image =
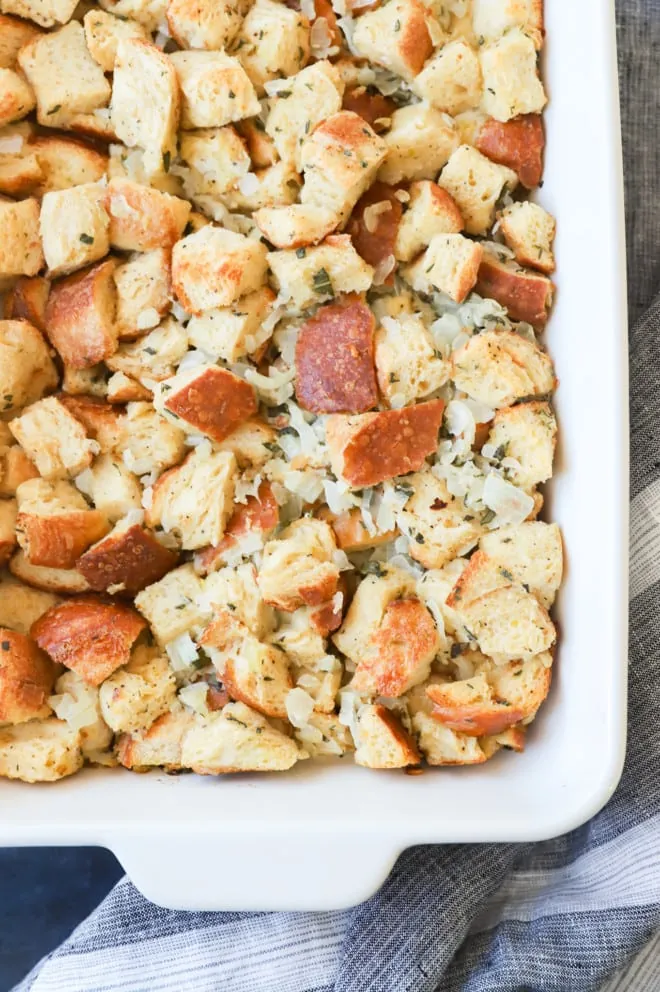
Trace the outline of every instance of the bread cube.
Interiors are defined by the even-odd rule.
[[[476,36],[481,37],[490,42],[498,39],[514,28],[519,28],[532,39],[537,48],[541,48],[543,36],[543,0],[494,0],[473,0],[473,29]]]
[[[370,533],[363,521],[361,511],[357,508],[345,511],[339,514],[334,514],[325,506],[320,510],[318,515],[329,523],[333,530],[338,547],[347,552],[363,550],[381,545],[395,539],[398,531],[394,530]]]
[[[176,155],[176,137],[181,111],[181,99],[175,69],[170,58],[148,41],[137,39],[119,40],[114,69],[110,118],[118,139],[131,148],[137,146],[144,150],[144,168],[149,175],[167,172]]]
[[[458,303],[463,302],[475,285],[483,255],[483,249],[481,245],[459,234],[438,234],[433,236],[428,246],[421,256],[405,270],[405,277],[415,290],[422,293],[430,294],[436,290],[445,293]]]
[[[175,69],[182,96],[181,127],[185,130],[199,128],[218,127],[259,114],[261,109],[252,83],[237,58],[218,51],[176,51],[169,57]]]
[[[74,671],[89,684],[98,685],[117,669],[129,661],[131,648],[146,626],[144,619],[129,606],[117,603],[110,604],[94,598],[88,597],[68,601],[52,608],[32,626],[31,635],[39,646],[58,664],[62,664]]]
[[[113,450],[123,437],[123,431],[120,414],[113,406],[93,396],[60,394],[58,398],[63,404],[81,423],[90,437],[97,441],[101,452],[107,452]]]
[[[548,318],[554,295],[554,286],[549,278],[531,269],[523,268],[501,251],[489,247],[485,249],[479,269],[476,290],[483,297],[497,300],[507,309],[511,319],[529,322],[537,331],[543,330]]]
[[[389,3],[361,15],[356,21],[353,33],[353,46],[359,55],[390,70],[408,81],[414,80],[433,51],[433,45],[427,24],[427,8],[418,0],[390,0]]]
[[[436,235],[458,234],[463,228],[463,217],[455,202],[448,192],[433,182],[425,180],[412,183],[409,190],[410,198],[397,231],[394,252],[397,259],[404,261],[410,261],[426,247]]]
[[[281,249],[294,248],[317,244],[335,229],[340,217],[330,208],[309,204],[293,204],[286,206],[260,208],[254,215],[254,220],[266,239],[276,247]]]
[[[208,310],[197,316],[193,316],[187,324],[186,331],[191,345],[228,362],[235,362],[247,354],[255,353],[270,337],[273,331],[262,326],[266,317],[271,310],[275,295],[267,286],[254,292],[242,297],[231,306]]]
[[[393,271],[396,266],[394,248],[402,215],[402,206],[396,189],[376,180],[359,199],[351,215],[346,228],[359,255],[370,265],[374,267],[374,284],[379,285],[393,283]]]
[[[457,387],[469,396],[494,408],[511,406],[515,402],[526,397],[539,396],[552,392],[555,385],[554,369],[550,357],[533,343],[512,332],[502,331],[487,331],[473,337],[452,355],[453,372],[452,377]]]
[[[188,166],[190,171],[186,178],[186,190],[193,199],[205,196],[219,196],[235,187],[243,176],[250,172],[251,162],[243,140],[231,125],[219,128],[208,128],[182,134],[180,140],[180,159]]]
[[[91,500],[95,508],[103,514],[111,524],[115,524],[131,511],[141,509],[142,489],[135,475],[127,469],[121,457],[114,453],[99,454],[87,471],[77,479],[77,485]]]
[[[50,134],[45,136],[37,136],[31,139],[29,147],[36,155],[42,175],[35,191],[36,195],[43,196],[49,192],[68,189],[73,186],[95,183],[107,173],[108,159],[107,155],[87,145],[80,140]]]
[[[451,495],[444,481],[429,473],[421,473],[410,477],[407,481],[414,491],[404,506],[396,515],[398,526],[410,539],[409,554],[427,569],[440,568],[455,558],[466,554],[476,546],[483,532],[479,515],[465,507],[462,500]]]
[[[194,315],[215,307],[227,306],[240,296],[256,291],[264,282],[267,266],[265,245],[247,237],[222,228],[208,226],[184,238],[174,246],[172,261],[172,278],[174,291],[182,305]]]
[[[339,651],[356,664],[368,654],[370,641],[377,634],[387,609],[391,603],[413,596],[415,591],[415,581],[411,573],[386,565],[381,565],[377,574],[369,574],[358,585],[341,628],[333,637],[333,641]]]
[[[264,640],[276,624],[274,610],[265,603],[258,585],[256,569],[252,563],[244,563],[234,567],[226,567],[207,576],[203,583],[203,592],[199,602],[204,605],[207,614],[215,614],[219,611],[229,612],[258,638]]]
[[[37,720],[50,716],[51,710],[47,701],[55,680],[56,670],[52,662],[28,636],[0,626],[0,723],[20,724],[30,720]]]
[[[80,745],[80,733],[71,729],[65,722],[50,718],[45,720],[35,720],[0,730],[0,777],[15,779],[30,783],[43,782],[52,782],[77,772],[83,765],[83,757]]]
[[[49,339],[66,365],[74,369],[89,368],[110,357],[117,349],[117,336],[114,322],[116,302],[116,293],[113,278],[116,260],[110,259],[52,284],[46,309],[46,320]]]
[[[530,201],[522,201],[510,205],[503,210],[500,219],[500,229],[508,246],[514,251],[517,261],[522,265],[527,265],[546,273],[551,273],[556,268],[552,247],[556,229],[555,218],[537,204]]]
[[[119,340],[132,340],[158,324],[170,307],[170,259],[168,249],[158,248],[152,251],[139,254],[116,267],[113,274],[116,291],[116,304],[115,327]]]
[[[272,457],[272,446],[277,440],[277,432],[257,416],[247,420],[232,430],[223,441],[215,444],[216,450],[233,451],[240,468],[259,468]]]
[[[220,198],[227,209],[244,213],[253,213],[261,209],[287,206],[294,203],[298,196],[302,180],[290,163],[280,161],[270,167],[250,173],[249,186],[241,182],[236,188],[225,191]]]
[[[531,520],[516,527],[500,528],[482,536],[480,547],[500,570],[504,569],[536,596],[543,607],[550,609],[562,580],[563,564],[563,554],[561,534],[558,525]]]
[[[374,317],[365,300],[356,294],[341,296],[337,302],[320,307],[302,326],[296,342],[296,397],[303,408],[316,413],[351,412],[363,412],[377,405],[378,395],[374,370]]]
[[[34,22],[42,27],[52,27],[56,24],[64,24],[70,20],[76,6],[75,0],[3,0],[3,12],[27,19]]]
[[[412,726],[418,742],[419,748],[427,763],[432,766],[456,766],[482,764],[487,758],[478,738],[457,732],[444,725],[428,713],[421,710],[412,715]]]
[[[506,189],[513,189],[517,184],[517,176],[512,170],[496,165],[475,149],[467,145],[462,145],[451,156],[437,181],[454,199],[464,219],[466,231],[471,234],[484,235],[491,227],[495,217],[495,211],[498,200]]]
[[[533,401],[498,410],[493,421],[487,444],[495,449],[499,458],[515,460],[506,469],[506,477],[515,485],[528,491],[551,478],[557,431],[557,424],[550,404],[546,402]]]
[[[548,101],[537,68],[537,55],[533,41],[518,28],[513,28],[495,42],[480,49],[480,60],[483,79],[483,93],[481,107],[490,116],[501,122],[506,122],[520,115],[541,112]]]
[[[336,68],[324,59],[307,67],[290,78],[288,87],[271,102],[271,107],[266,123],[266,132],[273,140],[282,161],[291,163],[298,172],[301,168],[301,150],[306,138],[320,122],[341,110],[344,85]]]
[[[175,426],[158,413],[149,402],[135,402],[128,404],[123,422],[124,435],[118,449],[127,468],[139,475],[162,471],[181,461],[186,451],[184,442],[185,436],[182,429]]]
[[[393,769],[419,765],[421,758],[413,738],[407,733],[395,715],[382,704],[369,704],[360,707],[357,718],[357,724],[354,734],[356,748],[355,753],[355,763],[365,767],[379,769]]]
[[[195,557],[195,567],[200,574],[205,575],[226,564],[240,540],[248,535],[263,538],[268,537],[279,523],[279,507],[270,483],[266,481],[261,483],[256,496],[248,496],[245,503],[236,503],[221,540],[215,544],[200,551]],[[232,570],[223,570],[233,574]],[[251,623],[244,621],[251,627]]]
[[[265,81],[293,76],[306,65],[310,52],[310,32],[308,19],[297,11],[273,0],[256,0],[244,19],[234,47],[234,51],[258,93],[262,96]]]
[[[41,206],[40,231],[45,259],[51,277],[70,273],[103,257],[109,251],[109,218],[104,205],[105,190],[97,183],[86,183],[64,190],[49,192],[44,195]]]
[[[326,208],[336,214],[342,224],[346,221],[354,205],[373,179],[378,168],[385,157],[385,143],[358,115],[348,111],[343,111],[329,117],[318,126],[302,145],[300,159],[305,181],[301,193],[301,203]]]
[[[31,198],[18,202],[0,202],[0,278],[20,276],[35,276],[44,264],[44,257],[41,244],[39,224],[39,202],[35,199]]]
[[[109,534],[91,547],[78,561],[78,569],[86,581],[87,587],[99,592],[118,590],[134,594],[157,582],[177,565],[177,555],[156,540],[152,533],[126,519],[121,519]]]
[[[269,542],[265,546],[259,576],[259,587],[265,601],[283,611],[290,612],[303,605],[318,605],[331,599],[337,590],[339,578],[339,569],[334,560],[336,544],[332,530],[326,522],[311,518],[303,518],[293,522],[282,533],[280,537]]]
[[[225,369],[209,365],[200,365],[187,370],[160,384],[155,400],[156,409],[173,420],[182,428],[191,432],[202,433],[217,442],[224,440],[233,429],[256,412],[257,404],[254,388],[242,379]]]
[[[438,433],[442,420],[444,405],[443,400],[432,400],[406,408],[349,416],[333,415],[328,418],[326,432],[333,473],[355,489],[370,487],[395,476],[420,470],[427,456],[436,450]]]
[[[20,321],[26,321],[44,333],[46,329],[45,317],[47,300],[50,288],[50,283],[46,278],[39,276],[35,277],[21,277],[16,280],[5,298],[5,316],[7,320]]]
[[[396,184],[404,180],[435,179],[438,172],[447,162],[459,143],[457,132],[444,114],[424,101],[400,108],[392,113],[390,130],[383,136],[387,153],[377,177],[385,183]]]
[[[113,738],[112,730],[107,726],[101,714],[98,689],[88,684],[74,672],[67,671],[57,679],[54,690],[55,694],[49,698],[49,702],[56,716],[65,722],[74,731],[79,732],[81,749],[85,759],[91,762],[106,765],[114,765],[114,760],[108,750]]]
[[[237,123],[236,127],[245,144],[254,168],[258,170],[274,165],[279,159],[272,137],[266,133],[264,124],[260,118],[251,118]]]
[[[2,566],[11,556],[17,545],[16,523],[17,513],[17,506],[15,500],[6,500],[0,500],[0,566]]]
[[[15,411],[41,398],[45,393],[54,389],[57,384],[58,376],[47,345],[38,330],[25,320],[0,320],[0,412]]]
[[[277,288],[282,296],[286,297],[298,311],[334,297],[339,291],[346,293],[365,292],[370,288],[374,270],[362,260],[353,247],[350,237],[346,235],[330,235],[321,244],[304,249],[278,251],[269,253],[267,257]]]
[[[354,749],[353,741],[348,728],[339,723],[338,716],[334,713],[322,713],[313,711],[304,726],[295,730],[295,737],[311,758],[337,756],[341,757]]]
[[[20,416],[10,422],[10,430],[36,466],[44,479],[60,479],[77,474],[89,465],[98,448],[97,443],[88,439],[85,431],[80,423],[56,397],[49,397],[38,401],[23,410]]]
[[[181,769],[181,751],[183,738],[194,724],[194,715],[178,704],[177,707],[159,717],[149,728],[131,735],[123,734],[117,740],[116,753],[119,763],[125,767],[136,771],[145,770],[151,767],[162,766],[168,771],[175,771]]]
[[[59,601],[55,595],[37,590],[15,578],[10,573],[3,573],[0,577],[0,626],[24,635],[28,635],[32,624],[42,615]]]
[[[75,20],[53,32],[39,35],[19,52],[19,62],[35,93],[38,123],[47,126],[57,124],[61,115],[89,114],[108,103],[111,90],[102,70],[89,54],[82,25]]]
[[[503,123],[491,118],[486,120],[479,129],[474,144],[479,151],[494,162],[505,166],[516,172],[522,185],[529,189],[539,186],[543,173],[543,156],[545,140],[542,118],[538,113],[521,116]]]
[[[187,201],[126,179],[113,178],[107,185],[106,208],[110,217],[109,238],[113,247],[131,251],[151,251],[161,248],[170,248],[180,238],[188,220],[191,208]]]
[[[60,569],[74,568],[78,557],[92,544],[107,533],[110,528],[107,519],[99,509],[90,509],[80,493],[69,483],[62,481],[51,483],[44,479],[33,479],[20,484],[17,493],[18,506],[17,529],[18,540],[31,564]]]
[[[219,4],[211,0],[169,0],[167,7],[167,22],[171,35],[182,49],[224,50],[233,40],[239,29],[247,5],[245,0],[240,0],[225,4]]]
[[[184,738],[181,756],[182,766],[204,775],[212,775],[252,771],[286,771],[302,756],[295,741],[273,728],[265,718],[241,702],[229,703],[220,713],[213,714],[203,722],[196,723]]]
[[[431,663],[440,647],[440,638],[433,617],[425,606],[416,598],[412,597],[391,601],[385,609],[378,626],[361,650],[351,685],[357,692],[390,697],[398,697],[428,678]]]
[[[3,127],[26,116],[36,105],[35,93],[22,74],[12,69],[0,68],[0,127]]]
[[[38,477],[38,472],[21,447],[16,444],[6,450],[4,454],[0,454],[0,497],[14,497],[17,489],[22,482]]]
[[[156,648],[140,646],[135,649],[131,658],[125,666],[118,669],[103,682],[99,689],[99,699],[103,718],[114,732],[131,734],[150,727],[156,719],[168,711],[176,699],[176,682],[167,658]]]
[[[36,155],[33,151],[23,151],[16,153],[0,153],[0,194],[12,197],[19,197],[34,192],[43,175],[41,168]],[[18,137],[22,139],[22,135],[13,135],[12,130],[20,125],[18,125],[0,130],[0,148],[5,138]]]
[[[203,622],[205,613],[197,603],[197,599],[203,592],[202,580],[196,575],[192,564],[185,564],[171,571],[158,581],[148,586],[138,593],[135,599],[135,605],[147,619],[156,638],[160,644],[166,644]]]
[[[106,360],[107,367],[116,372],[121,372],[130,377],[143,382],[150,388],[157,382],[172,376],[175,372],[175,367],[188,351],[186,329],[173,318],[169,317],[153,330],[134,342],[121,344],[115,353]]]
[[[482,94],[482,76],[478,55],[463,39],[458,39],[443,46],[426,64],[413,83],[413,90],[419,97],[438,109],[453,116],[479,106]]]
[[[131,402],[139,402],[151,400],[154,397],[152,391],[119,371],[111,375],[107,381],[106,395],[109,403],[116,404],[123,404]]]
[[[11,16],[0,14],[0,68],[10,69],[15,67],[18,53],[22,47],[39,35],[39,31],[35,25]],[[3,7],[8,6],[4,2]]]
[[[46,567],[32,565],[21,549],[12,558],[9,563],[10,572],[23,583],[45,592],[67,595],[83,594],[89,590],[89,585],[81,574],[76,569],[53,569]]]
[[[93,9],[84,14],[83,23],[87,47],[91,56],[104,72],[110,73],[114,70],[119,40],[138,39],[149,42],[151,40],[145,28],[135,20],[119,18],[103,10]]]
[[[450,365],[437,356],[433,340],[422,319],[416,315],[401,314],[399,318],[383,317],[375,336],[375,362],[379,389],[384,399],[390,407],[397,408],[408,405],[440,388],[449,379]]]

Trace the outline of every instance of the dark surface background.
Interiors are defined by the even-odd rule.
[[[0,850],[0,992],[7,992],[28,973],[38,960],[57,946],[97,905],[123,873],[111,852],[96,848],[25,848]]]

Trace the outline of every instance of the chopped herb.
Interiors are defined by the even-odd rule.
[[[393,372],[392,371],[389,375],[389,382],[392,383],[397,383],[400,381],[398,376]]]
[[[328,273],[325,268],[320,268],[314,275],[312,280],[314,292],[320,295],[328,295],[333,296],[334,294],[333,286]]]
[[[256,129],[262,132],[265,132],[265,124],[258,118],[254,118],[254,125]]]
[[[530,586],[526,583],[522,583],[523,587],[527,593],[530,593]]]
[[[228,92],[228,95],[229,99],[235,99],[236,97],[236,95],[234,91],[230,89]]]
[[[296,256],[301,259],[306,257],[306,249],[303,247],[299,247],[301,248],[296,249]]]
[[[244,722],[238,719],[232,714],[226,714],[226,719],[229,721],[234,722],[240,725],[246,729],[248,729],[248,725]]]
[[[499,569],[501,575],[508,581],[514,581],[514,577],[510,571],[504,568]]]
[[[465,649],[468,646],[460,643],[453,643],[450,649],[450,658],[454,659],[462,654]]]
[[[47,112],[47,116],[53,115],[54,114],[61,110],[61,106],[62,105],[58,104],[54,106]]]
[[[81,242],[87,245],[90,245],[94,243],[94,237],[86,233],[82,233],[79,238]]]
[[[479,639],[466,627],[464,627],[465,632],[467,637],[468,637],[468,641],[473,642],[475,642]]]
[[[424,544],[425,540],[422,534],[418,533],[416,533],[415,537],[415,541],[419,544]]]
[[[178,610],[186,609],[188,605],[190,605],[188,601],[184,602],[183,602],[176,605],[175,609]]]
[[[487,509],[481,516],[481,524],[485,525],[491,522],[496,516],[495,512],[491,509]]]
[[[10,642],[8,641],[2,641],[1,646],[3,651],[9,651],[10,649]]]
[[[273,677],[269,676],[263,676],[263,681],[266,682],[270,682],[274,681]]]
[[[395,492],[399,493],[404,494],[408,497],[412,496],[414,490],[412,486],[406,483],[402,482],[394,485]]]
[[[375,561],[369,561],[364,565],[363,570],[364,574],[369,574],[374,575],[380,578],[386,575],[387,573],[381,562]]]
[[[264,447],[274,455],[278,456],[283,454],[282,448],[275,442],[265,442]]]
[[[156,349],[148,346],[142,349],[144,353],[153,356],[157,354],[157,353]]]
[[[292,95],[292,91],[290,90],[284,90],[280,91],[276,94],[278,98],[286,99]]]
[[[505,442],[497,447],[495,451],[492,456],[494,460],[501,461],[506,455],[508,447],[508,442]]]
[[[255,733],[258,735],[262,734],[263,732],[263,727],[259,726],[258,725],[255,729]]]
[[[401,27],[401,23],[399,19],[395,20],[393,29],[395,33],[400,31]]]
[[[163,160],[163,168],[166,173],[169,172],[171,161],[171,152],[167,151],[163,153],[162,162]]]
[[[280,428],[278,432],[280,436],[281,435],[289,435],[298,436],[298,433],[293,426],[287,425],[287,426]]]

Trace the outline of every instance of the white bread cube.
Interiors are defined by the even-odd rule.
[[[19,62],[35,93],[37,105],[37,119],[41,125],[56,126],[61,115],[89,114],[108,103],[111,90],[102,70],[89,54],[82,25],[74,21],[54,32],[40,35],[19,52]]]
[[[370,643],[379,630],[388,606],[394,601],[415,595],[415,580],[411,574],[400,569],[384,565],[379,570],[379,575],[367,575],[359,584],[350,605],[342,626],[332,639],[338,650],[356,664],[368,656]]]
[[[22,74],[12,69],[0,68],[0,127],[4,127],[25,117],[36,105],[36,98],[32,87],[26,80]]]
[[[96,182],[106,174],[108,166],[108,156],[76,139],[67,138],[57,135],[32,137],[29,148],[34,151],[43,174],[35,191],[36,195],[42,196],[51,191],[64,190],[74,186]]]
[[[267,267],[267,252],[263,244],[247,237],[219,227],[207,226],[177,242],[174,247],[172,257],[172,280],[174,290],[181,304],[191,313],[198,314],[208,309],[230,305],[239,297],[258,290],[264,281]]]
[[[149,402],[129,402],[123,420],[124,435],[118,449],[127,468],[139,475],[162,471],[177,463],[183,458],[185,451],[185,435],[182,429],[175,426],[157,412]]]
[[[7,498],[14,497],[19,485],[30,479],[38,477],[38,473],[34,465],[20,446],[16,444],[7,449],[4,454],[0,454],[0,496]]]
[[[100,454],[88,470],[76,479],[76,484],[91,500],[94,506],[98,510],[113,524],[125,517],[132,510],[141,510],[142,489],[136,476],[127,469],[122,459],[114,453]]]
[[[483,247],[460,234],[439,234],[433,236],[427,248],[417,261],[406,268],[404,276],[416,291],[429,294],[436,290],[445,293],[458,303],[463,302],[475,285],[483,255]]]
[[[250,174],[248,181],[240,184],[234,189],[226,191],[220,198],[223,204],[230,210],[250,214],[262,209],[295,204],[303,180],[290,162],[279,161],[273,165]]]
[[[74,671],[66,671],[56,682],[54,692],[49,701],[57,717],[67,723],[73,731],[79,731],[81,748],[85,759],[91,762],[106,765],[114,765],[114,760],[108,751],[114,735],[103,719],[100,709],[98,688],[87,683]]]
[[[21,484],[17,489],[18,515],[16,521],[18,542],[32,564],[56,568],[73,568],[78,557],[92,544],[104,536],[110,528],[106,516],[97,509],[90,509],[82,496],[70,483],[63,481],[51,483],[44,479],[32,479]]]
[[[323,207],[337,214],[340,224],[344,224],[358,199],[371,183],[386,153],[385,143],[358,114],[348,111],[342,111],[319,124],[303,144],[300,159],[305,179],[301,194],[301,203]]]
[[[286,89],[271,102],[271,107],[266,123],[266,132],[272,138],[281,160],[292,164],[296,170],[300,171],[300,152],[306,138],[320,122],[341,110],[344,85],[339,72],[330,62],[323,60],[307,67],[290,78]]]
[[[239,29],[247,5],[245,0],[234,0],[230,3],[219,4],[212,0],[170,0],[167,4],[167,21],[171,35],[180,47],[186,49],[223,50],[233,41]]]
[[[99,697],[102,715],[106,723],[117,733],[135,733],[150,726],[160,716],[169,710],[176,699],[176,685],[174,676],[167,659],[157,648],[139,646],[133,652],[131,659],[127,665],[117,670],[99,686]]]
[[[483,91],[481,107],[484,112],[499,121],[505,122],[520,115],[540,113],[548,101],[537,68],[537,54],[533,41],[518,28],[513,28],[497,41],[480,49],[480,59],[483,78]]]
[[[273,0],[256,0],[248,12],[242,24],[235,46],[234,51],[259,94],[263,94],[264,83],[272,79],[292,77],[303,68],[308,60],[310,51],[310,32],[308,19],[297,11]]]
[[[191,318],[186,327],[186,332],[190,344],[195,348],[202,350],[208,354],[229,362],[234,362],[259,350],[270,337],[272,332],[268,327],[263,327],[264,320],[271,311],[275,297],[273,292],[266,286],[258,290],[242,297],[229,307],[211,309]]]
[[[146,41],[151,41],[145,27],[134,20],[119,18],[105,11],[97,9],[91,9],[84,15],[83,22],[87,47],[91,56],[98,64],[104,72],[113,72],[116,58],[119,41],[129,39],[140,39]]]
[[[144,150],[144,167],[148,174],[157,174],[168,169],[176,154],[176,137],[181,110],[181,102],[176,73],[170,58],[149,42],[138,39],[119,40],[114,70],[110,116],[117,138],[129,147],[138,146]]]
[[[317,244],[333,231],[338,224],[339,218],[334,210],[310,204],[295,203],[288,206],[270,207],[261,208],[254,215],[254,220],[266,239],[278,249],[295,248]]]
[[[396,258],[401,261],[410,261],[429,244],[432,238],[438,234],[458,234],[463,228],[463,218],[453,198],[443,189],[434,182],[427,180],[421,180],[411,184],[407,206],[397,230],[394,251]]]
[[[109,403],[116,404],[122,404],[130,402],[137,402],[149,400],[153,398],[153,392],[136,381],[127,376],[123,373],[118,372],[112,374],[107,381],[107,386],[105,395]]]
[[[223,441],[216,444],[217,450],[230,451],[234,454],[240,468],[259,468],[272,457],[272,445],[276,443],[277,435],[275,430],[257,417],[253,417],[247,420],[232,430]]]
[[[257,115],[261,109],[253,86],[239,61],[223,52],[177,51],[170,56],[180,85],[182,101],[181,118],[181,128],[186,129],[220,127],[245,118]]]
[[[245,143],[255,169],[262,169],[272,165],[279,159],[273,140],[266,132],[264,122],[259,118],[252,118],[238,122],[237,128]]]
[[[252,771],[284,771],[290,769],[303,754],[293,740],[273,728],[265,718],[241,702],[229,703],[220,713],[213,714],[203,722],[198,722],[184,737],[181,758],[181,765],[198,773],[212,775]]]
[[[40,230],[44,254],[50,277],[72,272],[103,257],[109,251],[109,218],[104,205],[105,189],[96,183],[86,183],[67,189],[46,193],[42,200],[40,218]]]
[[[467,145],[461,145],[450,157],[438,180],[438,184],[452,196],[463,216],[466,231],[471,234],[484,235],[491,227],[495,217],[496,204],[505,189],[513,190],[518,182],[516,173],[506,167],[495,164],[475,149]]]
[[[229,611],[251,631],[258,639],[263,640],[270,634],[276,623],[274,610],[264,602],[257,581],[256,569],[252,563],[244,563],[234,567],[226,567],[210,574],[203,581],[203,592],[199,602],[205,604],[214,614],[219,610]]]
[[[170,711],[160,717],[147,729],[131,735],[122,735],[117,739],[116,750],[117,760],[125,767],[137,771],[146,770],[152,767],[163,767],[170,772],[181,769],[181,749],[184,736],[194,724],[194,715],[178,703]]]
[[[473,28],[475,36],[482,38],[489,42],[497,40],[513,28],[519,28],[532,39],[537,48],[541,47],[543,35],[543,10],[544,0],[473,0]]]
[[[17,63],[17,57],[19,50],[41,33],[35,25],[11,16],[0,14],[0,68],[10,69],[15,67]],[[3,10],[7,7],[7,3],[3,3]]]
[[[74,595],[88,592],[90,587],[82,574],[74,569],[53,569],[46,567],[31,565],[22,550],[16,553],[10,561],[9,566],[10,572],[23,583],[45,592],[66,595]]]
[[[433,45],[427,24],[427,8],[418,0],[391,0],[388,3],[362,14],[356,21],[353,33],[353,47],[359,55],[388,69],[410,82],[418,75],[433,49]]]
[[[190,173],[186,176],[185,187],[188,194],[194,199],[204,196],[216,197],[236,187],[240,180],[250,170],[251,162],[243,140],[232,126],[181,133],[179,157],[188,166]]]
[[[279,537],[267,543],[264,549],[258,580],[260,589],[265,602],[283,611],[290,612],[304,605],[318,605],[330,601],[336,592],[339,579],[339,569],[334,560],[334,554],[337,549],[333,531],[325,521],[309,518],[303,518],[293,522]]]
[[[550,404],[542,401],[532,401],[498,410],[493,421],[488,438],[488,445],[493,446],[499,459],[514,459],[513,463],[507,464],[506,477],[515,485],[528,491],[551,478],[557,433],[557,424]]]
[[[24,143],[20,152],[16,153],[9,152],[5,153],[0,152],[0,194],[12,197],[17,197],[34,192],[43,177],[43,172],[36,155],[32,150],[25,151]],[[6,138],[21,138],[25,143],[25,136],[19,130],[21,123],[0,130],[0,148]]]
[[[34,463],[44,479],[59,479],[78,474],[89,465],[98,448],[97,443],[89,439],[80,423],[56,397],[47,397],[24,409],[20,416],[10,422],[10,428],[14,436]]]
[[[399,108],[391,116],[392,124],[390,130],[383,136],[387,153],[385,160],[379,169],[378,178],[387,184],[396,184],[404,180],[435,179],[438,172],[446,163],[460,142],[456,130],[441,111],[423,101],[416,104]]]
[[[401,510],[396,513],[398,527],[410,538],[410,555],[428,569],[438,569],[459,556],[465,555],[476,546],[483,531],[479,515],[465,507],[462,500],[451,495],[444,481],[427,472],[408,477],[407,481],[413,489],[413,493]]]
[[[39,223],[40,210],[38,201],[32,197],[19,202],[0,202],[0,278],[4,278],[23,275],[34,276],[42,268],[44,261],[41,243]]]
[[[106,208],[110,217],[109,234],[110,242],[113,247],[131,251],[151,251],[160,248],[169,248],[181,237],[191,211],[190,204],[184,199],[124,178],[112,178],[108,184],[106,194]]]
[[[306,724],[295,731],[296,738],[311,757],[343,756],[353,750],[354,746],[350,731],[340,723],[336,714],[332,713],[323,713],[314,711],[310,716]]]
[[[453,116],[473,109],[479,106],[482,94],[482,77],[479,59],[475,51],[461,38],[442,46],[426,64],[413,83],[413,90],[421,99],[425,100],[438,109]]]
[[[356,747],[355,754],[355,763],[365,767],[379,769],[395,769],[418,765],[421,759],[413,738],[406,732],[397,717],[382,704],[370,704],[360,707],[357,716],[357,725],[353,733]]]
[[[159,644],[165,645],[203,622],[204,614],[196,602],[203,589],[201,580],[195,573],[192,564],[186,564],[171,571],[158,581],[150,585],[137,594],[134,605],[147,620]]]
[[[452,355],[453,372],[452,378],[458,388],[472,398],[495,408],[511,406],[515,402],[526,397],[542,396],[553,391],[555,384],[554,371],[551,358],[535,344],[512,332],[504,331],[487,331],[474,336]]]
[[[375,364],[380,392],[390,407],[408,405],[440,388],[449,379],[450,365],[437,356],[433,340],[422,319],[417,315],[402,314],[397,318],[383,316],[375,335]]]
[[[144,25],[149,33],[155,32],[165,19],[167,0],[100,0],[99,6],[105,10],[112,12],[117,16],[135,20]]]
[[[516,527],[504,527],[486,534],[481,539],[480,548],[497,567],[505,570],[537,597],[543,607],[550,609],[562,580],[563,564],[563,552],[561,534],[557,524],[549,524],[539,521],[528,521]]]
[[[119,340],[131,340],[138,337],[158,324],[170,307],[170,261],[169,252],[165,249],[155,249],[154,251],[138,254],[115,268],[113,275],[116,291],[116,303],[115,326]]]
[[[29,634],[31,626],[48,610],[59,602],[59,598],[48,592],[44,592],[25,584],[10,574],[3,572],[0,576],[0,626],[25,635]]]
[[[2,12],[8,14],[13,14],[19,17],[25,18],[43,27],[52,27],[56,24],[64,24],[70,20],[76,6],[76,0],[2,0]]]
[[[338,293],[365,292],[371,287],[374,269],[365,263],[357,253],[348,235],[330,235],[317,246],[312,246],[306,249],[286,250],[268,253],[268,260],[276,287],[282,296],[290,300],[293,307],[300,310],[333,297]]]
[[[51,718],[44,720],[33,720],[13,727],[0,729],[0,777],[15,779],[30,783],[43,782],[52,782],[77,772],[83,765],[83,757],[80,742],[80,733],[71,729],[65,722]]]
[[[553,245],[556,228],[556,223],[554,217],[537,204],[530,201],[522,201],[510,205],[503,210],[500,219],[500,229],[508,246],[514,251],[517,261],[522,265],[528,265],[545,273],[552,273],[555,268]]]
[[[121,412],[111,405],[94,397],[82,395],[74,396],[62,393],[58,397],[63,404],[80,422],[87,431],[89,436],[97,441],[101,452],[106,453],[113,450],[122,438],[123,432],[121,421]]]
[[[115,372],[120,372],[152,388],[154,383],[166,379],[174,374],[176,366],[187,352],[187,336],[184,327],[172,317],[168,317],[153,330],[134,342],[120,345],[113,355],[106,359],[107,367]]]
[[[486,759],[486,755],[477,737],[456,732],[443,724],[428,713],[421,710],[412,715],[412,726],[418,742],[419,748],[427,763],[432,766],[456,766],[482,764]]]

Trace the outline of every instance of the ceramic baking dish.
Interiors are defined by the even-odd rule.
[[[552,99],[546,117],[548,141],[545,184],[538,199],[557,216],[558,296],[546,338],[561,381],[556,400],[562,430],[558,470],[549,493],[550,517],[563,527],[568,570],[557,610],[561,642],[552,692],[532,730],[527,751],[520,756],[504,752],[482,767],[430,771],[420,776],[366,770],[349,763],[302,763],[291,774],[218,778],[90,770],[50,787],[3,782],[0,786],[0,843],[6,845],[104,845],[113,850],[139,889],[157,904],[188,909],[330,909],[356,903],[376,890],[400,851],[411,845],[430,842],[529,841],[555,836],[584,822],[606,802],[619,780],[625,748],[626,674],[628,443],[627,363],[622,188],[613,5],[602,0],[581,0],[580,4],[547,3],[547,45],[543,75]]]

